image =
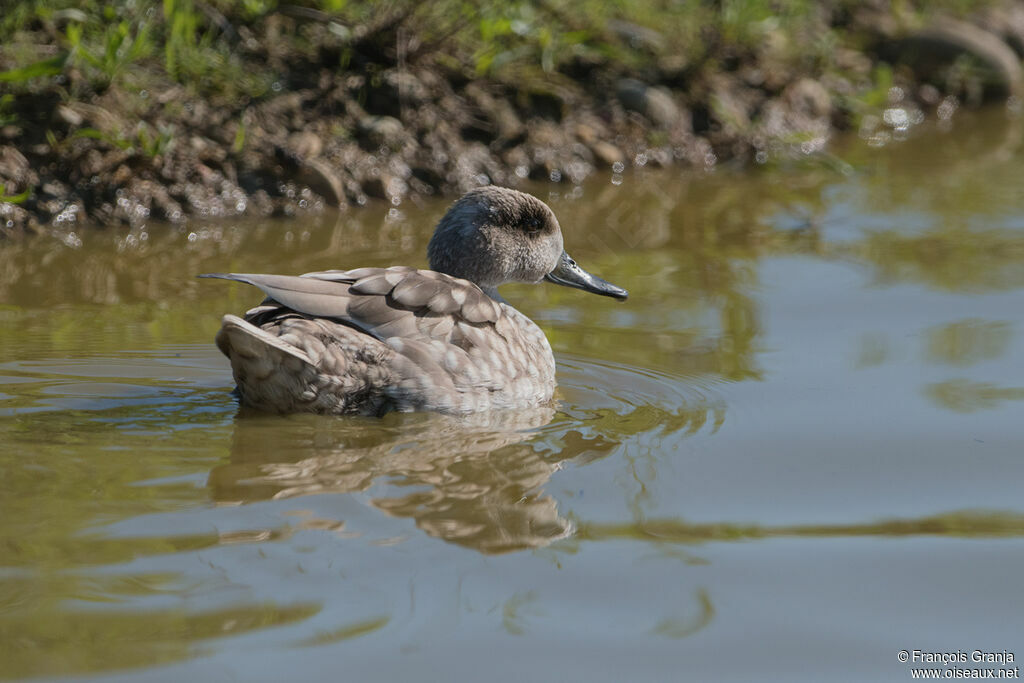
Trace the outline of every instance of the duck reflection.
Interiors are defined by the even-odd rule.
[[[593,409],[545,406],[522,411],[499,411],[462,417],[426,413],[390,414],[381,418],[332,418],[314,415],[270,416],[240,412],[234,424],[230,462],[213,469],[208,481],[214,500],[229,505],[326,493],[370,492],[370,504],[392,516],[414,519],[418,528],[430,535],[489,555],[545,546],[574,532],[573,523],[560,513],[555,498],[543,491],[553,474],[569,461],[584,464],[605,458],[641,433],[647,446],[660,452],[660,443],[675,431],[695,432],[707,424],[716,430],[723,418],[720,407],[692,403],[673,393],[661,378],[636,375],[633,380],[646,394],[670,405],[634,405],[619,397],[605,397],[606,406],[595,398]],[[568,388],[579,391],[573,364],[567,364]]]
[[[572,429],[563,434],[538,432],[554,420],[556,411],[549,406],[523,411],[503,411],[465,418],[428,414],[394,414],[381,419],[333,419],[304,415],[281,418],[247,415],[235,422],[230,463],[212,470],[209,483],[216,501],[238,503],[324,493],[364,492],[377,483],[383,492],[370,500],[374,506],[394,516],[414,518],[418,527],[430,535],[487,553],[498,553],[545,545],[570,533],[573,525],[559,513],[555,499],[541,489],[564,461],[584,455],[603,457],[616,445],[600,436],[585,438]]]

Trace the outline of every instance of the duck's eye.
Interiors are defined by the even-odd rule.
[[[540,230],[542,226],[542,221],[538,218],[534,217],[529,219],[525,222],[525,227],[526,231],[532,233],[536,232]]]

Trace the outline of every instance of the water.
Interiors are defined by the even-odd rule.
[[[584,266],[631,291],[627,304],[552,286],[510,286],[502,293],[545,327],[560,363],[557,406],[459,421],[432,414],[343,419],[240,415],[230,396],[230,370],[211,342],[222,312],[242,312],[260,298],[252,288],[192,277],[206,271],[301,272],[333,267],[424,263],[425,244],[446,202],[268,222],[87,232],[0,246],[0,678],[130,680],[581,680],[908,680],[911,666],[897,661],[898,651],[1009,651],[1019,658],[1024,606],[1018,584],[1024,553],[1024,321],[1024,220],[1020,123],[990,112],[961,117],[951,130],[923,129],[904,142],[876,150],[851,140],[832,158],[747,174],[638,171],[618,186],[600,178],[580,188],[537,186],[561,218],[569,250]]]

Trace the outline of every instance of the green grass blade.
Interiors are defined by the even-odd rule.
[[[62,73],[70,53],[65,52],[55,57],[27,65],[22,67],[0,72],[0,82],[9,82],[22,83],[35,78],[53,76]]]

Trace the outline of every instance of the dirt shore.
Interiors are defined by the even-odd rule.
[[[437,48],[418,46],[408,16],[386,17],[373,25],[346,28],[345,59],[340,59],[328,19],[313,12],[274,12],[237,37],[237,50],[247,60],[274,63],[277,77],[263,97],[210,98],[172,79],[148,76],[143,89],[118,81],[97,88],[84,68],[69,60],[59,73],[17,88],[0,81],[0,231],[1,237],[88,225],[138,225],[152,219],[175,222],[246,215],[291,215],[382,200],[397,205],[430,194],[454,194],[483,183],[511,185],[528,178],[575,184],[600,168],[619,174],[641,165],[707,167],[725,163],[769,164],[825,150],[834,132],[856,127],[864,137],[897,135],[929,115],[949,117],[958,106],[1000,98],[1019,103],[1024,49],[1024,5],[1006,1],[960,17],[942,15],[912,20],[892,13],[885,3],[866,3],[854,11],[822,2],[821,30],[844,35],[841,44],[827,46],[827,58],[801,59],[792,34],[767,26],[756,48],[739,50],[726,44],[696,64],[667,48],[666,32],[619,21],[607,24],[608,38],[648,57],[638,67],[592,57],[574,57],[538,78],[488,78]],[[311,37],[304,52],[265,53],[274,35],[303,33]],[[22,64],[0,53],[0,71],[12,72]],[[58,34],[61,26],[42,23],[33,30]]]

